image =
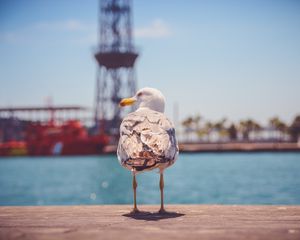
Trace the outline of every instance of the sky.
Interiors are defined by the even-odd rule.
[[[137,79],[139,88],[147,86],[160,89],[167,98],[166,113],[172,120],[174,116],[174,106],[178,105],[179,121],[190,115],[200,115],[207,119],[215,121],[224,117],[234,121],[248,118],[252,118],[264,124],[272,117],[277,116],[289,123],[300,111],[300,0],[253,0],[249,1],[233,0],[191,0],[187,1],[177,0],[133,0],[133,14],[134,42],[140,54],[136,64]],[[98,38],[98,0],[62,0],[58,1],[48,0],[0,0],[0,107],[8,106],[45,105],[50,96],[54,105],[67,104],[81,105],[92,108],[94,104],[95,94],[95,84],[97,64],[93,57]]]

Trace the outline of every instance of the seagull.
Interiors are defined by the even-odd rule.
[[[156,89],[147,87],[139,90],[133,97],[122,99],[119,105],[122,107],[137,104],[138,106],[137,110],[128,114],[123,120],[120,126],[120,137],[117,152],[118,159],[121,165],[131,171],[133,176],[133,180],[132,184],[134,195],[134,205],[132,213],[139,213],[136,202],[136,191],[137,187],[136,176],[139,173],[155,169],[159,169],[160,178],[159,187],[160,185],[161,201],[161,205],[159,213],[165,213],[164,204],[164,195],[163,197],[164,182],[163,173],[166,168],[171,166],[176,160],[179,152],[178,145],[175,134],[175,129],[171,121],[164,115],[165,99],[162,93]]]

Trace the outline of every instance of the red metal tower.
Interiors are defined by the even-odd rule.
[[[100,0],[99,25],[100,29],[99,36],[100,41],[98,47],[95,57],[99,65],[97,72],[96,87],[95,121],[96,128],[105,129],[105,132],[113,135],[118,133],[118,130],[121,119],[121,110],[118,105],[121,98],[131,96],[136,92],[136,81],[134,67],[135,62],[138,55],[133,45],[132,34],[131,11],[131,0]]]

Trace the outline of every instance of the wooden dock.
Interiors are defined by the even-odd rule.
[[[300,206],[250,206],[202,205],[168,205],[167,208],[171,213],[163,215],[155,213],[159,206],[141,205],[140,209],[148,212],[137,215],[126,214],[131,210],[131,206],[125,205],[103,205],[101,206],[47,206],[25,207],[0,207],[0,239],[40,239],[42,240],[53,239],[57,240],[62,239],[78,240],[76,239],[114,239],[131,239],[170,239],[174,240],[179,239],[199,239],[203,240],[208,239],[265,239],[279,240],[286,239],[300,239]]]

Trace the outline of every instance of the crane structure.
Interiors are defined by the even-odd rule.
[[[96,129],[100,129],[106,133],[113,135],[117,135],[119,126],[122,118],[123,113],[119,107],[119,103],[122,98],[135,95],[136,89],[136,79],[134,67],[138,55],[133,44],[132,31],[131,0],[101,0],[99,7],[99,41],[97,51],[95,55],[98,65],[96,81],[96,94],[94,114],[95,124]]]

